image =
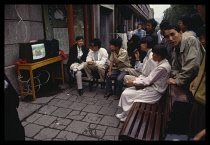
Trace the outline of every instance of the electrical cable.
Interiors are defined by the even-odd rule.
[[[38,83],[38,85],[35,85],[34,88],[38,87],[38,89],[34,91],[37,92],[40,90],[41,86],[41,85],[45,84],[49,81],[50,77],[50,73],[46,70],[41,70],[47,73],[48,75],[48,76],[47,80],[43,83],[42,84],[39,78],[41,76],[41,72],[37,72],[40,73],[38,75],[34,77],[34,83],[36,79]],[[23,81],[20,79],[24,78],[22,76],[18,76],[18,78],[22,83],[26,83],[26,87],[27,89],[24,88],[25,91],[26,89],[28,93],[33,91],[30,89],[32,88],[30,84],[31,84],[30,81],[31,81],[30,77],[27,81]]]

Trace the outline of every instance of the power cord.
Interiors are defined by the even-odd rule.
[[[48,76],[47,80],[43,83],[42,84],[39,78],[41,76],[41,72],[37,72],[40,73],[35,77],[34,78],[34,83],[36,79],[37,83],[38,81],[38,85],[35,85],[34,88],[38,87],[38,89],[34,91],[37,92],[40,90],[40,87],[48,82],[50,77],[50,73],[48,71],[44,70],[41,70],[47,73],[48,75]],[[28,92],[28,93],[32,92],[31,88],[32,88],[31,84],[30,80],[31,81],[30,77],[27,81],[23,81],[22,79],[23,77],[22,76],[18,76],[19,81],[21,81],[21,82],[26,84],[26,88],[28,89],[23,88],[25,89],[23,90]]]

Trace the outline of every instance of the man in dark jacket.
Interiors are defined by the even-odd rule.
[[[4,139],[7,140],[25,140],[25,132],[24,128],[21,123],[18,114],[17,109],[19,106],[19,98],[17,93],[10,82],[6,75],[4,73],[4,112]]]
[[[87,53],[88,55],[88,50],[83,44],[83,37],[81,36],[77,36],[76,39],[76,44],[75,44],[70,48],[69,53],[69,58],[67,64],[67,71],[69,74],[69,83],[71,88],[72,86],[72,82],[74,77],[76,76],[77,84],[78,88],[78,92],[80,96],[83,95],[82,78],[82,70],[84,74],[84,72],[83,67],[84,69],[84,62],[86,61]]]
[[[152,18],[152,19],[147,20],[146,27],[146,36],[151,36],[153,40],[155,45],[159,44],[158,43],[158,38],[157,31],[155,29],[157,25],[157,21],[156,20]]]

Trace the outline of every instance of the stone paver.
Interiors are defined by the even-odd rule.
[[[60,99],[67,100],[70,98],[70,94],[66,92],[66,93],[59,94],[59,95],[54,98]]]
[[[59,93],[51,97],[47,97],[39,98],[35,101],[29,102],[20,102],[20,106],[18,112],[22,119],[22,123],[25,129],[26,133],[26,140],[39,140],[68,141],[78,141],[83,140],[98,141],[109,140],[111,141],[118,140],[118,133],[122,127],[123,123],[118,120],[114,115],[122,112],[122,108],[118,106],[119,100],[114,100],[114,97],[105,98],[103,97],[105,90],[98,87],[97,89],[92,92],[90,92],[88,87],[88,83],[83,83],[84,90],[85,92],[83,96],[78,95],[76,87],[69,89],[63,90]]]
[[[66,129],[66,130],[76,133],[82,134],[86,129],[89,124],[89,123],[84,122],[80,121],[73,121]]]
[[[89,137],[81,135],[80,134],[76,140],[84,141],[82,140],[87,141],[97,141],[99,139],[95,138]]]
[[[53,106],[49,105],[47,105],[43,107],[39,110],[39,114],[40,113],[44,114],[49,115],[57,109],[58,107]]]
[[[108,126],[117,127],[119,123],[119,119],[115,118],[117,117],[108,116],[104,116],[99,124]]]
[[[87,104],[75,102],[71,104],[68,108],[70,108],[74,110],[82,110],[86,105],[87,107]]]
[[[35,123],[40,125],[49,126],[52,122],[56,120],[57,117],[47,115],[43,115],[43,116],[39,118],[39,119],[34,122]]]
[[[24,102],[20,102],[19,105],[18,110],[17,108],[20,120],[22,120],[26,117],[30,115],[42,106],[38,104],[33,104]]]
[[[120,130],[121,129],[111,127],[107,127],[109,128],[107,129],[105,135],[110,135],[117,136],[119,134]]]
[[[67,100],[74,102],[72,101],[76,102],[79,102],[84,99],[84,96],[71,95],[73,96],[69,97],[69,99]]]
[[[88,97],[84,98],[81,102],[83,103],[90,104],[95,104],[98,99],[94,98],[86,98]]]
[[[83,111],[88,112],[97,113],[100,109],[102,106],[91,105],[87,105],[83,110]]]
[[[117,109],[109,107],[102,107],[99,111],[98,113],[100,114],[107,115],[114,115]]]
[[[60,131],[55,129],[45,128],[41,130],[39,134],[37,134],[34,138],[38,140],[52,140]]]
[[[34,114],[27,118],[26,121],[27,122],[33,123],[35,121],[42,116],[42,114],[34,113]]]
[[[64,108],[68,108],[73,102],[71,101],[65,100],[61,100],[55,104],[53,105],[55,106]]]
[[[37,134],[40,130],[44,128],[44,127],[39,125],[33,124],[29,124],[23,128],[25,128],[25,136],[28,137],[32,137]]]
[[[73,109],[59,108],[58,109],[51,114],[51,115],[59,117],[66,117],[72,110]]]
[[[59,102],[61,100],[59,99],[52,99],[48,104],[48,105],[52,105],[52,106]]]
[[[76,140],[76,139],[78,136],[78,134],[71,132],[65,131],[61,131],[55,139],[58,140],[62,140],[60,141],[67,140],[71,140],[69,141],[75,140]]]
[[[82,120],[87,113],[86,112],[82,112],[75,110],[77,111],[73,111],[65,118],[69,118],[73,120]]]
[[[112,101],[108,100],[100,99],[95,103],[95,105],[104,106],[109,106],[110,105]]]
[[[46,104],[47,103],[55,97],[53,96],[49,97],[43,97],[39,98],[32,102],[30,103],[37,104]]]
[[[85,91],[83,95],[84,97],[88,97],[92,98],[96,96],[96,92],[91,92],[87,91],[86,92]]]
[[[94,114],[92,113],[88,113],[82,121],[83,121],[91,123],[99,123],[103,117],[103,115]]]
[[[58,118],[49,126],[52,128],[58,129],[61,130],[65,129],[72,121],[69,119]]]

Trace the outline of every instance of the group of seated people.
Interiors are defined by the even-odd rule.
[[[119,100],[118,106],[122,107],[123,112],[115,115],[121,121],[125,121],[129,111],[131,108],[134,102],[143,102],[152,104],[158,102],[166,90],[169,83],[170,84],[175,84],[191,91],[195,90],[194,86],[198,87],[198,85],[194,83],[198,75],[200,67],[204,64],[205,66],[205,44],[200,42],[199,39],[194,36],[189,36],[183,35],[180,26],[176,24],[167,24],[161,29],[161,33],[164,37],[163,44],[156,45],[152,37],[150,36],[146,36],[140,39],[139,47],[142,51],[146,52],[146,56],[144,57],[143,62],[140,61],[141,57],[138,50],[136,48],[133,52],[136,59],[134,68],[132,67],[130,61],[127,50],[121,48],[122,44],[122,39],[112,39],[110,42],[110,50],[111,54],[108,53],[107,49],[101,47],[101,40],[97,38],[92,39],[90,42],[90,48],[86,49],[83,44],[83,37],[81,36],[76,37],[76,44],[70,48],[69,55],[69,59],[67,65],[68,72],[70,72],[70,77],[76,77],[78,90],[79,95],[83,95],[82,77],[82,73],[86,73],[87,77],[90,82],[90,87],[93,87],[95,81],[92,72],[96,72],[100,77],[101,84],[105,86],[105,92],[104,97],[107,98],[113,95],[115,100]],[[115,80],[116,86],[116,91],[112,91],[112,80]],[[168,51],[167,44],[172,50]],[[124,84],[128,87],[123,90]],[[198,37],[205,35],[201,33]]]

